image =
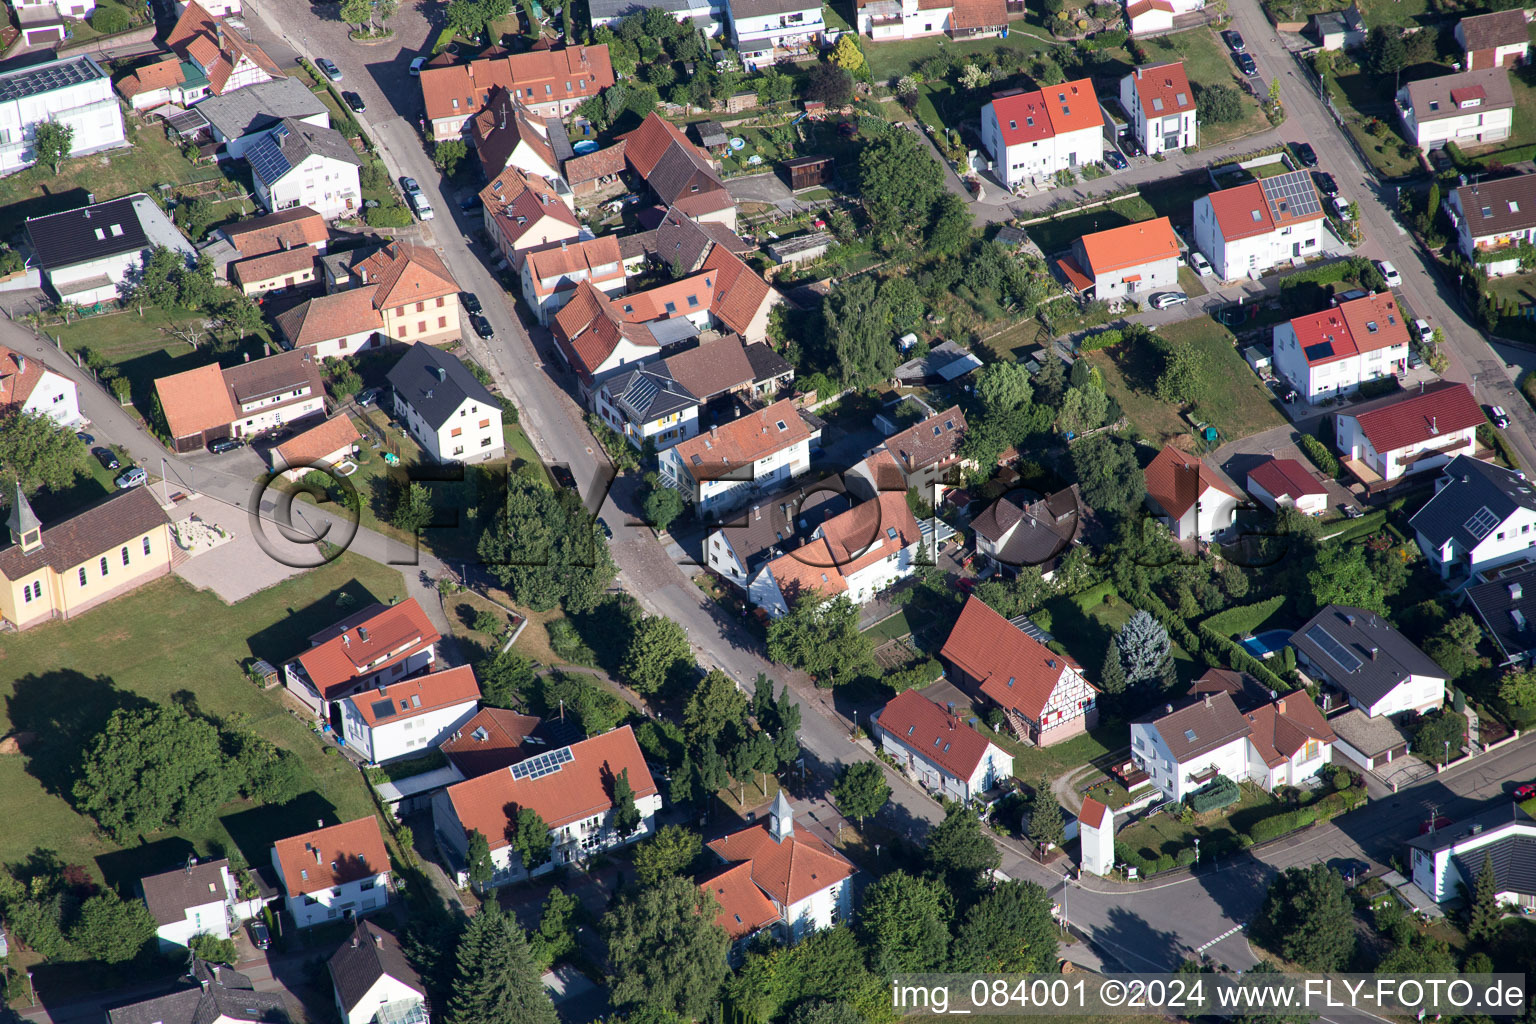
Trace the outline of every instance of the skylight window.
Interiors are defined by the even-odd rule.
[[[1018,128],[1016,120],[1010,120],[1009,125],[1010,123],[1010,129],[1015,130]]]
[[[897,539],[898,534],[896,529],[893,527],[888,527],[886,532],[889,538],[893,540]]]
[[[1187,742],[1194,742],[1196,739],[1196,733],[1190,729],[1185,729],[1184,735]]]
[[[1519,213],[1519,206],[1518,202],[1514,200],[1510,200],[1508,203],[1510,213]]]
[[[1181,106],[1187,105],[1188,102],[1186,93],[1182,92],[1178,92],[1176,95],[1176,102]]]
[[[1034,126],[1034,118],[1031,116],[1026,116],[1026,124],[1031,127]]]
[[[676,303],[668,301],[670,302],[665,303],[664,308],[667,313],[675,313],[677,310]]]
[[[1154,97],[1152,103],[1154,111],[1162,111],[1164,108],[1164,104],[1161,97]]]
[[[1481,208],[1481,213],[1483,217],[1488,218],[1492,216],[1492,207],[1486,205]]]
[[[1377,323],[1375,321],[1371,321],[1366,324],[1368,332],[1373,334],[1378,332],[1379,328]]]

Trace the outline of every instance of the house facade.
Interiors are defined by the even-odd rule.
[[[468,63],[423,68],[419,77],[426,112],[434,142],[461,137],[470,121],[486,104],[493,90],[503,88],[538,117],[568,118],[580,103],[614,84],[614,75],[606,44],[529,51],[477,59]]]
[[[1461,454],[1448,463],[1437,480],[1434,497],[1409,519],[1420,550],[1445,580],[1462,580],[1508,564],[1536,558],[1536,492],[1522,473]]]
[[[1144,471],[1148,503],[1154,515],[1164,522],[1176,539],[1208,542],[1232,528],[1241,496],[1220,475],[1197,458],[1166,444]]]
[[[79,408],[77,385],[72,380],[50,370],[38,358],[30,357],[0,345],[0,409],[18,408],[21,412],[48,417],[60,426],[72,428],[83,425],[86,421]]]
[[[1283,507],[1289,507],[1304,515],[1321,516],[1328,510],[1329,492],[1308,466],[1295,459],[1278,459],[1272,457],[1249,470],[1246,489],[1260,503],[1276,513]]]
[[[571,209],[559,196],[553,181],[536,176],[509,165],[481,190],[482,215],[486,231],[504,257],[514,266],[519,266],[525,252],[579,239],[583,233]]]
[[[1289,644],[1296,649],[1298,661],[1313,678],[1327,684],[1369,717],[1393,716],[1406,712],[1422,713],[1442,706],[1447,678],[1444,670],[1379,615],[1363,609],[1332,604],[1322,610],[1292,635]]]
[[[19,487],[13,497],[9,517],[10,543],[0,550],[0,618],[19,631],[51,620],[72,618],[170,572],[172,557],[170,520],[149,487],[139,487],[116,493],[67,519],[43,527]]]
[[[1494,870],[1496,902],[1528,911],[1536,907],[1536,887],[1527,868],[1532,846],[1536,841],[1536,823],[1517,805],[1497,807],[1475,817],[1434,830],[1409,841],[1411,881],[1432,900],[1442,903],[1461,898],[1464,892],[1473,892],[1484,865],[1491,862]]]
[[[480,693],[472,668],[466,665],[418,676],[352,695],[341,702],[343,735],[349,747],[373,764],[404,758],[426,756],[478,711]]]
[[[295,350],[224,368],[215,363],[155,380],[155,390],[174,449],[179,452],[197,451],[214,440],[226,437],[250,438],[284,425],[294,425],[324,416],[325,392],[319,360],[306,350]]]
[[[959,453],[968,427],[964,414],[958,406],[953,406],[887,438],[881,447],[891,455],[909,489],[915,488],[928,499],[938,496],[935,488],[951,483],[960,470],[974,467]]]
[[[1445,209],[1457,232],[1458,247],[1462,253],[1492,277],[1503,276],[1520,272],[1520,246],[1536,240],[1536,174],[1524,174],[1505,178],[1481,181],[1454,189],[1447,198]]]
[[[826,27],[820,4],[802,0],[725,0],[731,44],[737,50],[750,69],[753,63],[761,61],[771,63],[779,57],[813,53]]]
[[[1007,34],[1008,7],[1004,0],[859,0],[856,6],[856,23],[859,32],[877,41],[908,39],[944,34],[956,39],[975,39]]]
[[[1349,471],[1373,490],[1388,487],[1414,475],[1438,471],[1459,455],[1491,458],[1492,452],[1481,449],[1475,432],[1486,420],[1482,409],[1464,382],[1440,381],[1335,416],[1335,446]]]
[[[886,704],[872,719],[872,729],[881,749],[923,787],[945,799],[968,803],[1013,775],[1013,757],[949,711],[914,690],[907,690]]]
[[[1464,55],[1463,68],[1468,71],[1516,66],[1525,63],[1530,45],[1530,32],[1526,10],[1519,8],[1461,18],[1454,29],[1454,36]]]
[[[639,450],[649,443],[659,452],[698,435],[700,401],[669,372],[664,360],[635,365],[603,380],[592,394],[594,410],[602,420]]]
[[[309,637],[310,648],[283,666],[284,686],[338,732],[342,729],[339,702],[348,696],[430,671],[436,660],[436,643],[442,638],[414,597],[391,606],[374,604]]]
[[[158,944],[162,952],[185,950],[195,936],[206,935],[222,939],[230,938],[238,894],[238,886],[226,858],[201,863],[194,857],[190,857],[184,867],[140,879],[139,889],[150,914],[155,919]]]
[[[300,929],[323,923],[358,917],[387,905],[391,897],[389,858],[377,817],[371,816],[320,829],[278,841],[272,848],[272,861],[288,913]]]
[[[28,238],[46,282],[60,300],[87,306],[118,299],[123,283],[138,270],[147,252],[162,245],[193,261],[196,255],[191,245],[154,201],[142,193],[26,220]]]
[[[1096,299],[1106,301],[1117,298],[1137,299],[1164,288],[1176,287],[1180,253],[1179,243],[1168,217],[1130,224],[1083,236],[1074,240],[1071,254],[1057,262],[1071,287],[1080,294],[1092,293]]]
[[[1256,278],[1278,267],[1287,267],[1320,253],[1326,229],[1322,202],[1306,170],[1277,175],[1201,197],[1193,205],[1194,239],[1196,248],[1208,257],[1217,276],[1227,281],[1243,277]]]
[[[777,488],[809,469],[811,444],[820,434],[820,427],[813,427],[788,400],[781,400],[763,409],[752,411],[727,424],[716,426],[662,452],[658,461],[661,481],[679,490],[695,507],[699,515],[718,514],[742,505],[754,493]]]
[[[1140,66],[1120,80],[1120,106],[1127,115],[1132,136],[1149,156],[1199,145],[1195,97],[1182,61],[1156,65]]]
[[[1085,78],[1029,92],[1020,91],[996,96],[981,110],[981,130],[983,141],[992,158],[995,173],[1011,189],[1026,181],[1052,178],[1060,171],[1103,161],[1104,120],[1090,79]]]
[[[592,239],[563,240],[546,248],[526,251],[521,263],[520,273],[523,299],[542,325],[548,326],[555,313],[568,302],[578,284],[586,280],[611,297],[623,292],[627,279],[627,271],[620,253],[617,237],[612,234]]]
[[[1504,68],[1489,68],[1413,82],[1397,91],[1395,102],[1401,123],[1408,139],[1426,153],[1452,142],[1465,149],[1506,140],[1512,132],[1515,104],[1507,72]]]
[[[349,938],[327,963],[341,1024],[429,1024],[429,1009],[426,988],[404,954],[397,936],[373,922],[358,918]]]
[[[1025,742],[1047,747],[1093,728],[1098,723],[1097,689],[1085,679],[1081,668],[1069,658],[1051,651],[1037,636],[1040,631],[1024,617],[1009,621],[974,595],[967,600],[939,655],[951,679],[964,689],[991,702],[1004,712],[1011,730]]]
[[[8,174],[32,165],[36,159],[34,143],[37,126],[51,121],[73,128],[69,155],[75,157],[127,145],[122,113],[109,76],[91,56],[78,56],[49,62],[0,74],[0,157],[0,174]]]
[[[285,119],[250,147],[246,156],[252,171],[255,198],[271,213],[298,207],[313,209],[328,221],[354,214],[363,207],[359,180],[361,161],[341,133],[333,129],[290,119]]]
[[[277,65],[260,47],[223,22],[221,18],[195,0],[189,0],[181,10],[180,18],[166,38],[166,46],[183,59],[193,64],[209,80],[209,89],[215,96],[285,77]]]
[[[1355,393],[1363,382],[1406,372],[1410,343],[1406,319],[1391,292],[1383,292],[1347,301],[1337,306],[1274,326],[1273,333],[1273,364],[1277,372],[1290,383],[1310,405]]]
[[[387,378],[393,390],[395,415],[426,453],[438,462],[468,464],[498,459],[506,452],[501,401],[483,386],[454,355],[423,346],[414,346],[390,371]]]

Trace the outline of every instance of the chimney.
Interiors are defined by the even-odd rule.
[[[14,354],[14,360],[18,373],[23,373],[26,369],[26,356],[19,352]]]
[[[753,509],[754,517],[754,521],[761,521],[761,505],[754,505]]]
[[[712,438],[716,438],[718,435],[718,425],[712,424],[710,428],[710,433]]]
[[[383,937],[382,933],[374,932],[372,937],[376,948],[382,949],[384,945]]]
[[[1204,703],[1205,707],[1209,709],[1211,706],[1211,695],[1208,693],[1204,695]]]
[[[344,646],[349,647],[350,645],[350,639],[349,635],[344,631],[341,636]]]
[[[1171,714],[1173,710],[1173,707],[1171,703],[1167,703],[1165,706],[1165,714]]]
[[[314,856],[315,862],[318,865],[323,864],[322,855],[320,849],[317,847],[312,850]]]
[[[1286,708],[1286,702],[1283,698],[1276,702],[1276,708],[1277,714],[1284,715]]]
[[[1347,613],[1344,617],[1348,625],[1354,626],[1356,622],[1356,617],[1352,614]]]
[[[355,931],[351,938],[351,948],[355,949],[359,947],[359,941]]]
[[[1376,661],[1379,649],[1379,648],[1373,644],[1369,649],[1369,654],[1372,661]]]

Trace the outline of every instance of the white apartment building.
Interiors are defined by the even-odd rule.
[[[0,74],[0,174],[8,174],[32,165],[36,158],[32,143],[38,126],[51,121],[73,128],[69,156],[75,157],[127,145],[121,110],[109,76],[93,58],[79,55]]]
[[[1344,303],[1273,327],[1273,364],[1276,371],[1293,385],[1309,404],[1352,394],[1366,381],[1405,372],[1409,348],[1409,334],[1403,314],[1391,292],[1381,292]]]
[[[1536,843],[1536,823],[1517,804],[1493,808],[1475,817],[1459,821],[1409,840],[1411,881],[1431,899],[1442,904],[1475,890],[1477,879],[1486,864],[1492,862],[1497,902],[1528,911],[1536,907],[1536,886],[1528,868],[1532,848]]]
[[[813,50],[819,38],[826,28],[820,3],[809,0],[726,0],[725,7],[728,17],[731,42],[749,68],[757,61],[771,62],[779,55],[801,54]]]
[[[1521,272],[1518,245],[1536,240],[1536,174],[1524,174],[1511,177],[1477,182],[1454,189],[1446,199],[1445,210],[1457,229],[1458,247],[1468,259],[1477,262],[1492,278]]]
[[[1413,82],[1403,87],[1396,94],[1395,102],[1406,136],[1424,152],[1443,147],[1449,141],[1461,147],[1473,147],[1503,141],[1512,133],[1515,105],[1507,68],[1495,67]]]
[[[789,400],[781,400],[766,408],[750,412],[736,420],[706,431],[661,453],[658,461],[661,481],[681,491],[701,516],[710,513],[718,514],[741,504],[755,492],[780,487],[809,468],[811,444],[821,432],[811,427]]]
[[[285,907],[299,929],[361,915],[384,906],[390,901],[390,861],[377,817],[372,816],[320,829],[278,841],[272,848],[272,860],[285,901]]]
[[[341,133],[333,129],[290,119],[285,119],[247,149],[247,159],[251,168],[256,199],[271,213],[302,206],[312,209],[328,221],[359,213],[362,207],[359,158]]]
[[[435,646],[441,637],[416,599],[410,598],[393,605],[374,604],[309,637],[310,648],[283,666],[284,684],[293,695],[339,732],[341,725],[339,701],[353,694],[430,670],[435,662]]]
[[[0,408],[19,406],[22,412],[47,416],[61,426],[74,428],[86,422],[79,408],[77,387],[73,381],[48,369],[40,360],[0,346]]]
[[[1195,98],[1182,61],[1139,67],[1121,79],[1119,98],[1121,106],[1128,117],[1132,135],[1146,153],[1152,155],[1198,145],[1197,112]]]
[[[983,141],[992,158],[994,172],[1011,189],[1027,181],[1047,179],[1063,170],[1103,161],[1104,130],[1103,117],[1091,80],[1086,78],[1034,91],[999,95],[981,109],[981,129]]]
[[[1447,464],[1437,481],[1435,495],[1409,520],[1420,548],[1432,566],[1438,569],[1442,578],[1460,580],[1506,564],[1536,558],[1536,494],[1524,473],[1506,469],[1462,454]]]
[[[1243,277],[1256,278],[1275,268],[1298,263],[1319,253],[1325,236],[1326,213],[1308,171],[1294,171],[1212,193],[1196,200],[1193,205],[1194,246],[1208,257],[1217,276],[1227,281]]]
[[[348,746],[374,765],[399,758],[427,755],[477,712],[480,693],[472,668],[466,665],[431,673],[354,694],[341,702],[343,735]]]
[[[413,345],[387,375],[394,394],[394,413],[425,452],[438,462],[475,463],[500,458],[505,450],[501,402],[453,355],[426,345]]]

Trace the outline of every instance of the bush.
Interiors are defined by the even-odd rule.
[[[1396,377],[1390,375],[1363,382],[1358,386],[1358,394],[1361,399],[1368,399],[1382,397],[1400,390],[1400,386]]]
[[[104,35],[111,35],[126,31],[131,27],[132,17],[127,9],[115,3],[99,3],[89,19],[92,28]]]
[[[1080,351],[1088,352],[1112,347],[1120,344],[1123,340],[1123,335],[1120,330],[1112,328],[1101,331],[1086,338],[1079,344]]]
[[[399,204],[387,206],[381,206],[367,209],[365,216],[366,223],[371,227],[384,228],[394,228],[409,227],[412,222],[412,215],[407,208]]]
[[[1229,637],[1250,635],[1286,603],[1286,596],[1277,596],[1267,600],[1247,605],[1235,606],[1211,615],[1204,620],[1203,624],[1219,635]]]
[[[1203,813],[1231,805],[1240,799],[1241,792],[1236,782],[1225,776],[1219,776],[1216,780],[1188,795],[1185,800],[1190,809],[1197,813]]]
[[[1306,455],[1327,475],[1335,478],[1340,475],[1342,468],[1337,458],[1322,442],[1312,435],[1302,434],[1298,443]]]
[[[1228,123],[1242,120],[1244,113],[1241,93],[1233,86],[1222,84],[1206,87],[1196,86],[1196,100],[1204,120],[1217,123]]]

